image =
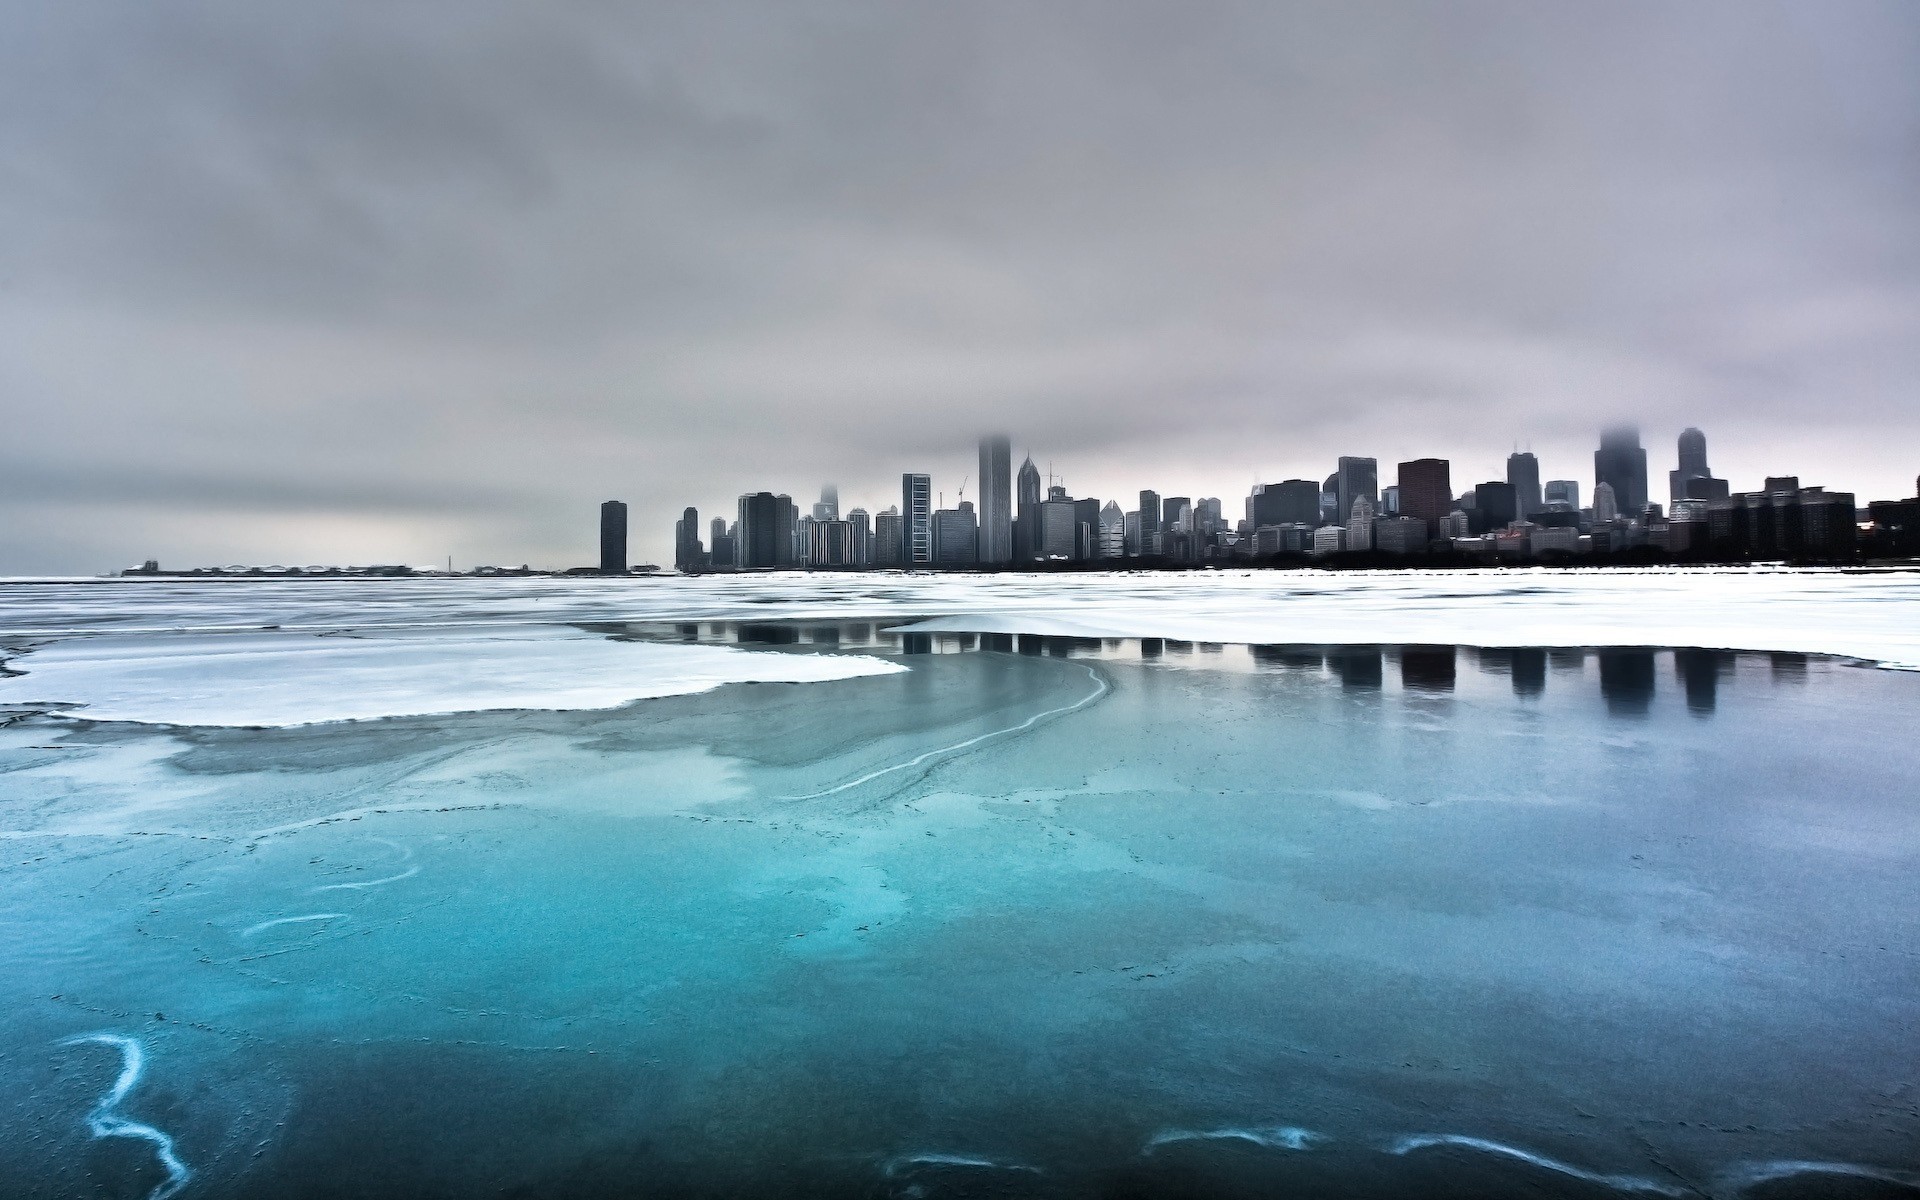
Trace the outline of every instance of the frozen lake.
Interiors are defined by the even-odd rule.
[[[1860,664],[1920,665],[1916,575],[1766,572],[1462,572],[970,579],[894,576],[672,580],[0,584],[0,814],[0,1195],[13,1196],[1708,1196],[1920,1196],[1919,673]]]

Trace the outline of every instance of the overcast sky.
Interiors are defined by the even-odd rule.
[[[901,470],[930,470],[952,504],[983,431],[1002,429],[1077,495],[1218,494],[1232,518],[1254,480],[1326,476],[1341,453],[1400,459],[1449,456],[1457,487],[1500,476],[1515,444],[1541,454],[1543,475],[1590,481],[1597,428],[1617,418],[1641,423],[1660,500],[1681,427],[1703,427],[1715,469],[1741,489],[1779,472],[1872,498],[1911,495],[1920,465],[1920,3],[1164,3],[583,4],[539,3],[19,3],[0,13],[0,573],[97,572],[156,556],[170,565],[389,561],[571,565],[593,561],[598,502],[631,503],[636,557],[668,562],[679,508],[726,514],[742,490],[788,491],[804,504],[833,479],[846,506],[897,503]]]

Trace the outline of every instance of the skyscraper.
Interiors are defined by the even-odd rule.
[[[847,522],[850,528],[852,545],[852,564],[859,567],[867,567],[873,565],[873,533],[871,528],[869,515],[865,509],[856,507],[847,514]]]
[[[628,570],[627,543],[627,504],[610,499],[600,507],[600,562],[599,569],[602,574],[626,574]]]
[[[963,500],[953,509],[940,509],[933,514],[932,531],[932,560],[942,565],[963,565],[975,563],[977,559],[980,532],[972,502]]]
[[[1039,473],[1029,455],[1023,462],[1017,474],[1015,552],[1016,560],[1029,561],[1039,556],[1041,540],[1039,527],[1041,495]]]
[[[989,436],[979,443],[979,562],[991,564],[1003,564],[1012,561],[1014,553],[1012,511],[1012,489],[1009,439],[1003,436]]]
[[[1728,481],[1714,478],[1708,466],[1706,440],[1703,433],[1696,428],[1688,427],[1678,438],[1678,469],[1669,472],[1670,501],[1676,502],[1686,499],[1712,500],[1729,498]]]
[[[788,505],[782,503],[782,498],[766,491],[739,496],[734,549],[735,566],[742,570],[763,570],[792,564],[791,532],[785,520]]]
[[[1646,451],[1640,446],[1638,429],[1630,426],[1622,426],[1603,431],[1600,448],[1595,452],[1595,482],[1611,485],[1619,512],[1637,517],[1644,509],[1648,501]]]
[[[1620,517],[1616,491],[1610,483],[1602,482],[1596,485],[1593,493],[1592,520],[1596,523],[1612,522]]]
[[[1378,504],[1377,477],[1377,462],[1374,458],[1343,456],[1338,459],[1337,469],[1334,478],[1337,498],[1335,523],[1344,523],[1350,518],[1354,501],[1363,496],[1368,500],[1370,510]]]
[[[1474,493],[1474,508],[1481,513],[1484,530],[1503,530],[1518,518],[1517,488],[1511,483],[1499,481],[1490,481],[1475,486]]]
[[[1368,551],[1374,548],[1373,530],[1374,514],[1372,501],[1363,494],[1356,497],[1348,518],[1345,549],[1357,551]]]
[[[1546,483],[1544,491],[1545,502],[1549,505],[1563,504],[1573,510],[1578,510],[1580,506],[1579,482],[1570,480],[1553,480]]]
[[[902,502],[901,513],[902,539],[902,565],[911,567],[932,564],[933,558],[931,476],[921,473],[904,473],[902,477]]]
[[[837,487],[831,483],[823,484],[820,500],[813,506],[812,517],[817,522],[837,521],[839,517],[839,509]]]
[[[1108,501],[1100,508],[1099,521],[1100,528],[1098,558],[1119,558],[1125,555],[1125,515],[1115,501]]]
[[[900,517],[893,506],[874,515],[873,561],[875,565],[883,567],[897,567],[902,565],[901,555],[903,542]]]
[[[702,546],[699,537],[699,521],[696,507],[688,507],[683,512],[682,518],[676,525],[675,568],[683,572],[697,571],[703,564]]]
[[[1418,518],[1425,522],[1428,531],[1437,537],[1443,521],[1455,508],[1450,483],[1450,464],[1447,459],[1425,458],[1398,464],[1399,510],[1401,515]]]
[[[1544,507],[1542,495],[1538,461],[1534,454],[1524,451],[1517,451],[1509,455],[1507,462],[1507,482],[1514,487],[1519,519],[1527,519]]]
[[[1256,485],[1250,499],[1250,521],[1255,528],[1294,523],[1313,525],[1318,523],[1320,507],[1320,486],[1311,480],[1290,479],[1281,482]]]

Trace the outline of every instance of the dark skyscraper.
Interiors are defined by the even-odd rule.
[[[902,564],[911,567],[931,564],[933,560],[931,475],[920,473],[904,473],[902,477]]]
[[[619,501],[609,500],[600,507],[600,571],[604,574],[626,574],[628,570],[627,543],[627,505]]]
[[[1507,461],[1507,482],[1514,487],[1519,517],[1523,519],[1529,518],[1544,507],[1538,461],[1531,452],[1520,451],[1511,453]]]
[[[1600,448],[1595,452],[1595,482],[1611,485],[1619,512],[1622,517],[1638,519],[1648,503],[1646,451],[1640,446],[1638,429],[1622,426],[1603,432]]]
[[[1012,510],[1012,488],[1009,438],[1002,436],[991,436],[981,440],[979,447],[979,535],[978,560],[983,563],[1002,564],[1012,561],[1014,552]]]
[[[1290,479],[1277,483],[1257,485],[1251,499],[1251,521],[1255,527],[1295,523],[1312,526],[1317,524],[1319,518],[1320,486],[1311,480]]]
[[[1041,502],[1040,479],[1038,471],[1029,455],[1022,463],[1017,476],[1015,553],[1018,560],[1024,561],[1033,559],[1040,553],[1039,506]]]
[[[1707,461],[1706,439],[1699,429],[1690,427],[1682,432],[1678,440],[1678,469],[1669,472],[1670,501],[1689,499],[1714,500],[1728,498],[1729,489],[1727,481],[1713,477]]]
[[[743,495],[739,498],[734,551],[736,567],[743,570],[771,569],[791,560],[791,533],[783,527],[786,507],[781,498],[766,492]],[[779,549],[784,543],[788,548],[784,555]]]
[[[1428,538],[1440,535],[1441,523],[1454,507],[1450,481],[1450,462],[1444,459],[1427,458],[1399,463],[1398,468],[1399,503],[1401,516],[1416,517],[1426,522]]]
[[[1502,530],[1518,518],[1517,489],[1509,482],[1491,481],[1476,485],[1474,492],[1474,507],[1480,511],[1485,528],[1489,530]]]
[[[1372,506],[1378,506],[1377,461],[1372,458],[1344,456],[1339,458],[1335,475],[1336,511],[1335,524],[1344,524],[1351,518],[1354,501],[1364,496]]]
[[[1159,494],[1152,490],[1141,490],[1138,499],[1143,545],[1148,534],[1158,531],[1160,527],[1161,503]]]
[[[699,537],[699,520],[696,507],[689,507],[684,510],[681,520],[676,524],[675,569],[684,572],[698,570],[702,565],[702,547]]]

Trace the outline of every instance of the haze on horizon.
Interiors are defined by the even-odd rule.
[[[1598,428],[1621,418],[1641,424],[1656,482],[1684,425],[1706,430],[1715,471],[1741,489],[1781,472],[1869,499],[1911,495],[1920,452],[1920,7],[1909,3],[1461,4],[1076,3],[635,5],[106,3],[10,7],[0,22],[0,497],[0,574],[104,571],[134,562],[591,562],[599,501],[629,501],[636,559],[671,562],[671,523],[685,504],[724,516],[743,490],[790,491],[803,505],[834,479],[845,507],[896,503],[901,470],[930,470],[951,504],[982,432],[1003,430],[1078,495],[1220,495],[1231,518],[1253,480],[1325,476],[1337,457],[1450,458],[1458,485],[1497,477],[1515,444],[1539,453],[1544,477],[1590,480]]]

